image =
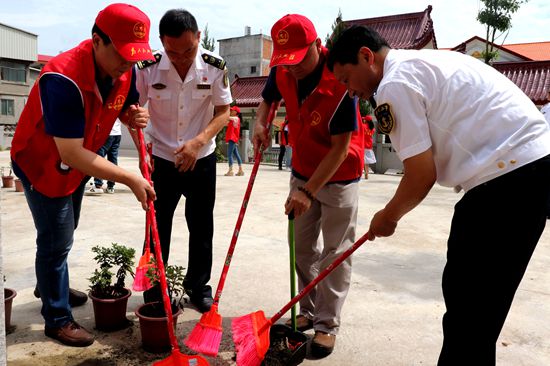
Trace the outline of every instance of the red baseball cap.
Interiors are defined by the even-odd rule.
[[[239,107],[235,105],[236,106],[233,106],[229,109],[232,110],[233,110],[237,112],[238,113],[240,113],[240,109]]]
[[[120,3],[116,3],[108,6],[99,13],[96,18],[95,23],[110,39],[117,51],[124,58],[128,61],[132,61],[155,60],[148,42],[149,42],[150,21],[147,15],[136,7],[132,5]]]
[[[281,65],[294,65],[300,63],[305,56],[311,45],[317,38],[317,33],[311,21],[304,16],[297,14],[287,14],[275,23],[271,30],[271,36],[273,40],[273,44],[274,50],[271,58],[270,67]]]

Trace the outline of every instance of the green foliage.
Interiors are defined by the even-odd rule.
[[[183,266],[173,265],[165,266],[165,275],[168,288],[168,292],[172,306],[179,306],[185,293],[183,282],[185,278],[184,272],[185,268]],[[150,263],[153,264],[147,271],[146,276],[151,282],[152,285],[156,285],[160,283],[160,275],[157,267],[155,258],[151,257]]]
[[[111,247],[107,247],[93,246],[92,251],[95,255],[94,259],[99,267],[88,280],[90,281],[90,289],[93,296],[106,299],[119,297],[124,293],[125,281],[127,274],[134,276],[133,269],[134,263],[135,249],[120,245],[116,243],[112,243]],[[116,282],[113,284],[113,277],[116,277]],[[116,274],[111,270],[116,269]]]
[[[209,50],[210,51],[214,51],[215,49],[215,39],[209,37],[208,24],[207,24],[202,32],[203,36],[201,46],[205,49]]]
[[[331,35],[327,35],[325,39],[325,43],[327,48],[330,50],[331,49],[333,44],[339,36],[345,29],[345,26],[342,17],[341,9],[339,9],[338,14],[332,26],[331,25],[332,31]]]
[[[512,27],[512,15],[519,10],[520,6],[529,0],[481,0],[485,7],[478,12],[477,19],[480,23],[486,25],[486,38],[487,42],[485,51],[482,53],[485,63],[489,63],[498,56],[498,52],[494,50],[494,41],[499,38]],[[498,36],[496,33],[497,31],[501,33]],[[502,42],[503,45],[506,36]]]

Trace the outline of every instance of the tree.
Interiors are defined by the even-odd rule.
[[[215,49],[215,39],[209,37],[208,24],[206,24],[206,25],[202,33],[203,33],[202,43],[201,46],[205,49],[209,50],[210,51],[214,51]]]
[[[522,4],[527,2],[529,0],[481,0],[485,6],[484,8],[480,10],[477,16],[477,20],[486,26],[486,46],[485,50],[482,54],[484,58],[485,63],[488,64],[498,56],[498,51],[494,50],[494,44],[495,40],[501,37],[506,31],[506,34],[502,42],[502,45],[512,25],[511,20],[511,15],[518,11],[521,5]],[[497,31],[501,33],[497,35]]]
[[[344,21],[343,23],[341,9],[339,9],[338,14],[332,26],[331,25],[332,31],[332,33],[327,35],[325,39],[326,47],[331,50],[333,43],[343,31],[345,28]]]

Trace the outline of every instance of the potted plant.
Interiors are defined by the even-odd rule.
[[[162,302],[150,302],[142,305],[135,310],[135,314],[139,318],[142,341],[142,346],[145,351],[155,353],[161,353],[170,350],[171,346],[168,331],[168,320]],[[185,277],[184,272],[184,266],[169,265],[165,267],[166,273],[165,272],[171,306],[174,325],[176,328],[177,318],[182,312],[181,302],[185,293],[183,282]],[[147,277],[151,280],[151,285],[158,286],[160,282],[159,275],[154,258],[152,258],[152,265],[147,273]]]
[[[5,188],[10,188],[14,187],[14,176],[12,175],[12,171],[11,167],[3,167],[1,168],[2,182],[2,187]],[[9,169],[9,173],[5,175],[6,169]]]
[[[93,304],[96,327],[98,330],[109,331],[119,330],[132,324],[126,317],[127,302],[131,294],[131,290],[125,287],[125,279],[128,274],[133,275],[132,269],[134,264],[135,249],[120,245],[116,243],[112,243],[111,247],[106,247],[94,246],[91,251],[96,254],[94,258],[99,267],[94,271],[93,276],[89,278],[90,284],[90,289],[89,296],[92,300]],[[116,277],[116,282],[113,284],[113,277]],[[111,271],[116,269],[116,274]]]
[[[16,297],[17,293],[14,289],[4,287],[4,296],[5,318],[5,324],[6,334],[12,333],[15,328],[15,326],[11,326],[11,317],[12,303],[14,298]],[[3,277],[5,283],[7,277]]]
[[[18,192],[24,192],[24,189],[22,181],[19,178],[15,178],[14,180],[15,186],[15,191]]]

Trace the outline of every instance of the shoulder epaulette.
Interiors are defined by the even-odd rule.
[[[219,69],[224,70],[226,65],[226,61],[222,59],[206,53],[203,53],[202,56],[203,59],[206,63],[211,65]]]
[[[162,56],[160,52],[156,52],[152,54],[155,58],[155,60],[145,60],[137,62],[137,68],[141,70],[146,68],[159,62],[160,62]]]

